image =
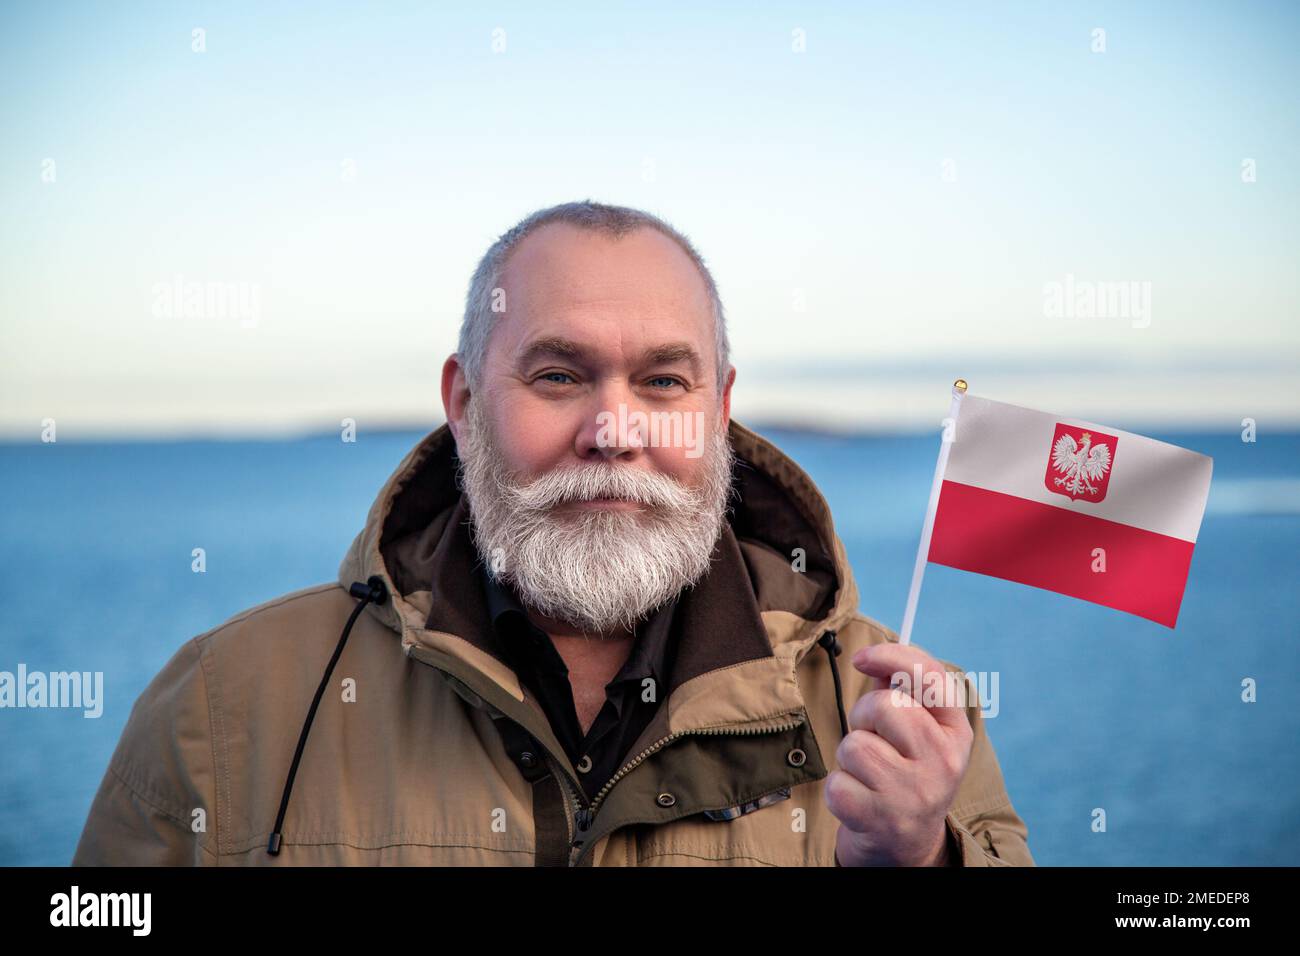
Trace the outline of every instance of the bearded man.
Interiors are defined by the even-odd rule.
[[[933,679],[962,673],[859,613],[853,576],[823,496],[792,459],[729,417],[733,381],[723,312],[714,280],[690,241],[659,218],[630,209],[580,201],[537,211],[500,237],[483,258],[471,282],[458,350],[442,368],[446,423],[421,440],[382,487],[336,581],[286,595],[247,611],[183,645],[138,699],[91,808],[74,864],[659,866],[664,865],[1033,865],[1024,825],[1011,803],[975,698],[927,694]],[[894,689],[896,674],[924,677]]]

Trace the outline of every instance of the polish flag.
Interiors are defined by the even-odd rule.
[[[1210,457],[1129,432],[964,394],[964,381],[954,389],[953,412],[935,478],[936,491],[923,535],[929,534],[927,561],[1054,591],[1137,615],[1171,628],[1175,627],[1208,494],[1213,463]]]

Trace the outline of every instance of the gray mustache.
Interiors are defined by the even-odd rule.
[[[544,509],[571,502],[602,498],[622,499],[658,508],[672,509],[692,506],[696,498],[692,491],[670,477],[642,472],[620,467],[595,466],[580,468],[566,468],[548,473],[527,484],[514,489],[515,497],[522,506],[534,509]]]

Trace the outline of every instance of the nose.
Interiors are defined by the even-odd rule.
[[[634,397],[624,384],[607,383],[596,391],[575,439],[575,452],[583,461],[618,460],[628,464],[637,460],[646,452],[648,418],[645,412],[635,404]]]

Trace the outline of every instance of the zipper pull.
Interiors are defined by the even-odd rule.
[[[576,831],[572,846],[577,847],[582,845],[590,828],[592,820],[592,812],[588,807],[580,806],[575,815]]]

